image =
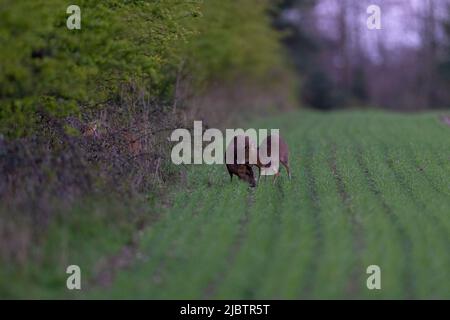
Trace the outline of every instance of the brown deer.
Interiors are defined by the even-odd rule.
[[[230,181],[232,181],[234,175],[238,176],[238,178],[245,181],[249,183],[251,187],[255,187],[256,183],[254,175],[252,168],[249,163],[250,154],[256,151],[256,144],[247,136],[241,136],[235,136],[232,141],[227,148],[225,155],[225,161],[228,172],[230,176]],[[239,137],[239,140],[244,141],[244,148],[243,153],[244,159],[239,159],[243,161],[238,161],[238,148],[241,146],[238,143],[238,137]],[[227,155],[232,154],[231,163],[227,163]]]
[[[93,121],[86,125],[85,126],[82,133],[84,137],[93,138],[99,138],[98,128],[97,121]]]
[[[280,174],[280,170],[274,166],[274,164],[269,161],[266,165],[261,162],[260,150],[265,148],[267,150],[266,154],[270,159],[272,155],[272,141],[274,141],[274,144],[278,144],[279,154],[279,163],[283,165],[287,172],[289,179],[291,179],[291,176],[289,164],[289,151],[287,143],[278,135],[273,134],[268,136],[260,145],[258,148],[258,154],[256,166],[258,167],[259,173],[258,180],[261,175],[261,170],[272,171],[274,172],[274,183],[279,174]]]

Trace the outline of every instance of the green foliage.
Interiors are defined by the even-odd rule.
[[[200,83],[213,78],[229,78],[239,73],[260,74],[275,65],[278,52],[277,37],[266,14],[270,1],[240,1],[130,0],[126,1],[114,0],[103,1],[81,0],[77,3],[81,9],[81,30],[69,30],[66,26],[68,2],[63,0],[44,0],[26,1],[0,0],[0,106],[0,132],[12,137],[23,136],[33,131],[36,110],[44,110],[58,116],[78,113],[80,106],[99,107],[111,99],[115,99],[126,87],[138,88],[154,100],[165,101],[171,100],[173,83],[180,65],[186,63],[195,82]]]
[[[93,105],[100,104],[118,93],[121,84],[136,83],[151,89],[148,94],[161,95],[168,79],[163,71],[176,63],[176,47],[178,42],[190,34],[189,30],[182,26],[182,19],[191,17],[197,8],[192,4],[182,1],[79,1],[81,12],[81,30],[69,30],[66,26],[68,2],[60,0],[42,0],[22,2],[3,0],[1,6],[0,20],[2,25],[0,35],[1,51],[0,87],[1,107],[0,130],[10,136],[20,136],[30,131],[35,110],[42,109],[56,115],[62,116],[75,112],[80,105]]]
[[[227,1],[219,0],[207,0],[200,6],[202,18],[195,21],[195,26],[199,33],[188,45],[191,67],[201,80],[222,79],[228,79],[243,75],[257,80],[267,76],[267,72],[282,67],[279,41],[280,35],[272,28],[269,13],[273,4],[266,0]]]

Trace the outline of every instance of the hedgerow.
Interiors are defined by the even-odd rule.
[[[25,1],[3,0],[0,5],[0,62],[0,132],[10,138],[26,136],[36,132],[36,111],[41,110],[58,117],[77,115],[91,109],[101,108],[112,101],[120,101],[124,88],[134,87],[143,98],[170,106],[174,93],[174,84],[181,65],[193,85],[205,84],[212,79],[230,80],[239,73],[249,75],[256,79],[264,77],[264,72],[281,64],[278,36],[271,28],[267,12],[270,8],[269,1],[248,0],[244,1],[129,0],[125,1],[114,0],[100,1],[81,0],[76,3],[81,9],[81,30],[69,30],[66,26],[68,2],[63,0],[45,0]]]

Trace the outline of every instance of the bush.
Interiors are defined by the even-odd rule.
[[[203,19],[198,19],[193,22],[198,33],[189,44],[187,50],[190,57],[190,66],[197,78],[203,80],[225,79],[229,80],[243,75],[254,80],[260,80],[266,78],[269,71],[282,68],[281,49],[279,43],[280,35],[272,28],[269,14],[272,4],[268,1],[253,0],[239,1],[208,0],[200,7]]]
[[[123,87],[133,87],[141,91],[142,98],[170,105],[173,94],[173,86],[181,65],[186,65],[185,69],[193,83],[202,84],[213,79],[230,79],[239,74],[245,74],[255,79],[264,77],[267,71],[281,65],[277,35],[271,28],[267,12],[270,8],[269,1],[250,0],[244,1],[225,1],[219,0],[197,1],[170,0],[158,1],[138,0],[78,1],[81,11],[81,30],[69,30],[66,26],[68,2],[61,0],[45,0],[23,1],[5,0],[1,2],[0,21],[0,58],[2,62],[0,72],[0,132],[11,138],[25,136],[36,131],[35,111],[41,110],[56,116],[80,114],[80,107],[100,108],[112,101],[120,101]]]
[[[168,94],[169,70],[177,62],[179,53],[176,48],[180,41],[193,33],[185,27],[184,19],[191,19],[195,12],[195,5],[185,1],[125,1],[113,0],[100,2],[84,0],[80,1],[82,30],[68,30],[66,26],[66,9],[68,5],[66,1],[58,0],[15,1],[7,0],[2,2],[2,9],[0,15],[0,41],[1,45],[0,60],[4,62],[0,71],[0,131],[11,137],[23,136],[33,131],[36,118],[34,116],[36,110],[42,110],[58,116],[64,116],[78,112],[80,106],[96,106],[104,104],[109,99],[117,99],[122,84],[131,83],[137,84],[146,89],[148,95],[163,97]],[[29,19],[31,11],[34,19]]]

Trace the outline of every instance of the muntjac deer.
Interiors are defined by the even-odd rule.
[[[251,166],[249,163],[249,158],[251,153],[256,151],[256,144],[247,136],[235,136],[232,141],[227,148],[225,155],[225,161],[228,172],[232,182],[233,175],[239,176],[239,179],[243,180],[249,183],[251,187],[255,187],[256,183],[253,171]],[[242,145],[238,144],[238,140],[243,141]],[[231,161],[227,161],[227,158],[230,158]],[[241,146],[244,150],[240,150]]]
[[[265,154],[268,158],[272,158],[272,140],[274,145],[278,144],[279,154],[279,164],[282,164],[285,168],[287,172],[289,179],[291,179],[291,176],[289,164],[289,151],[288,146],[284,140],[279,136],[274,134],[268,136],[260,145],[258,148],[257,166],[259,170],[259,179],[261,175],[261,169],[265,171],[273,171],[274,175],[274,183],[280,172],[278,165],[278,169],[275,164],[270,161],[266,164],[261,163],[261,149],[266,149],[267,150]]]
[[[94,121],[86,125],[85,126],[82,134],[83,134],[84,137],[93,138],[99,138],[99,134],[97,128],[97,123],[98,122]]]

